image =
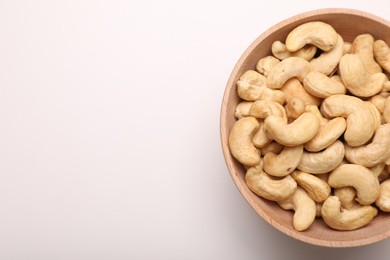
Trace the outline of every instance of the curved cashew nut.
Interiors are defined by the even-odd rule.
[[[229,147],[232,155],[236,159],[241,163],[248,166],[254,166],[260,164],[260,156],[258,151],[252,143],[252,139],[254,134],[259,128],[259,123],[256,118],[252,117],[244,117],[236,122],[233,126],[231,131],[229,135]]]
[[[380,65],[383,69],[389,73],[390,73],[390,49],[386,42],[385,42],[382,40],[377,40],[374,42],[373,49],[375,59]]]
[[[385,74],[379,72],[371,75],[369,75],[366,69],[364,64],[357,54],[347,54],[342,57],[340,61],[339,66],[340,75],[345,86],[350,92],[356,96],[363,97],[369,97],[374,95],[380,92],[385,81],[387,79]]]
[[[386,212],[390,212],[390,180],[387,180],[380,184],[380,193],[378,198],[375,203],[382,211]]]
[[[285,100],[284,93],[280,91],[271,89],[266,86],[266,78],[258,72],[252,70],[248,70],[241,76],[237,83],[237,92],[240,98],[247,101],[255,101],[260,99],[271,100],[283,104]]]
[[[267,87],[274,89],[281,89],[284,83],[291,78],[296,77],[302,81],[306,75],[311,69],[309,62],[302,58],[296,57],[290,57],[282,61],[272,68],[268,75],[267,80]]]
[[[287,117],[286,112],[283,106],[276,102],[268,100],[259,100],[255,102],[254,103],[249,111],[249,115],[258,118],[263,118],[261,119],[267,118],[267,117],[272,115],[280,117],[286,122],[287,122]]]
[[[262,74],[266,77],[268,76],[270,70],[280,62],[281,61],[272,56],[267,56],[263,58],[262,58],[257,62],[256,69],[258,72]]]
[[[386,165],[384,164],[386,163],[380,163],[368,169],[371,171],[374,176],[379,177],[382,173],[384,170]]]
[[[297,118],[302,114],[305,112],[305,105],[303,101],[303,100],[298,97],[294,96],[289,101],[285,106],[285,110],[288,118],[296,119]]]
[[[287,176],[281,179],[277,179],[273,178],[269,175],[263,171],[261,165],[260,166],[252,167],[248,169],[245,176],[245,180],[249,189],[259,196],[266,199],[274,201],[280,201],[285,199],[292,195],[297,188],[297,184],[291,176]]]
[[[343,49],[343,53],[342,55],[348,54],[350,53],[352,48],[352,44],[349,42],[345,42],[344,40]]]
[[[251,107],[254,102],[245,101],[241,101],[237,106],[235,112],[235,116],[237,119],[241,119],[241,118],[249,116],[249,111]]]
[[[376,106],[376,108],[381,112],[379,113],[383,113],[383,111],[385,106],[386,100],[390,95],[390,93],[388,92],[382,92],[374,96],[372,96],[369,100],[370,102]],[[390,107],[388,108],[390,109]],[[388,111],[390,112],[390,110]]]
[[[317,49],[314,45],[307,45],[298,50],[294,52],[292,52],[288,51],[284,43],[283,43],[279,41],[275,41],[272,45],[271,50],[273,55],[277,58],[281,60],[291,57],[299,57],[304,59],[308,61],[312,59],[315,56]]]
[[[343,54],[344,47],[344,43],[343,38],[339,35],[338,34],[336,45],[330,51],[324,52],[317,58],[314,59],[310,61],[310,63],[313,69],[314,70],[318,72],[322,73],[326,75],[330,75],[336,69],[339,62]]]
[[[363,101],[358,98],[352,96],[344,95],[335,95],[325,98],[321,106],[321,110],[323,114],[327,117],[343,117],[347,119],[347,125],[346,130],[344,134],[344,138],[347,143],[351,146],[357,146],[365,144],[372,136],[376,128],[376,124],[370,109]]]
[[[368,101],[363,102],[369,107],[371,113],[375,123],[376,128],[378,128],[382,123],[382,116],[380,112],[374,104]]]
[[[327,199],[331,192],[331,188],[330,187],[326,182],[319,178],[311,174],[299,171],[294,171],[291,175],[294,180],[296,181],[299,186],[303,188],[314,201],[320,203],[324,202]]]
[[[320,152],[315,153],[305,152],[304,150],[300,164],[298,165],[298,169],[305,172],[316,174],[326,173],[331,171],[335,169],[342,161],[344,157],[344,144],[340,141],[336,141],[331,145],[324,150]]]
[[[254,135],[252,141],[255,147],[260,148],[264,147],[265,146],[271,142],[272,140],[268,138],[264,131],[264,123],[263,121],[259,121],[259,128]]]
[[[304,190],[298,187],[294,193],[290,197],[283,201],[278,201],[279,206],[287,211],[291,209],[295,211],[293,218],[293,226],[295,230],[299,231],[303,231],[310,227],[310,225],[314,222],[316,215],[316,203],[309,196]]]
[[[358,55],[363,63],[368,75],[371,75],[380,72],[382,72],[382,68],[379,65],[374,59],[374,39],[372,35],[368,34],[361,34],[356,37],[352,43],[351,49],[351,53]]]
[[[341,83],[328,77],[320,72],[316,71],[312,71],[307,74],[303,81],[303,84],[306,91],[312,95],[320,98],[324,98],[337,94],[345,94],[346,90],[345,86]]]
[[[312,105],[319,106],[321,102],[321,100],[320,99],[309,94],[304,88],[298,79],[294,78],[291,78],[284,84],[281,90],[285,95],[285,99],[287,103],[291,102],[292,97],[297,97],[301,99],[304,102],[305,106]]]
[[[267,153],[271,153],[271,152],[275,154],[279,154],[284,148],[285,147],[277,142],[273,141],[272,142],[268,144],[260,149],[262,157],[263,155],[264,157]]]
[[[325,223],[330,227],[337,230],[352,230],[357,229],[366,225],[376,216],[378,212],[376,208],[371,206],[361,206],[361,207],[349,210],[345,209],[346,210],[341,211],[341,202],[337,196],[330,196],[324,203],[322,206],[321,214]]]
[[[332,26],[323,22],[317,21],[313,21],[302,24],[291,31],[288,35],[286,39],[286,46],[288,50],[292,52],[300,49],[307,44],[311,44],[319,48],[324,51],[328,51],[332,49],[335,45],[339,36]]]
[[[372,167],[383,162],[390,157],[390,124],[384,124],[379,127],[376,131],[373,139],[371,143],[362,146],[356,147],[351,147],[347,145],[345,147],[345,155],[348,161],[352,163],[358,164],[367,167]]]
[[[388,97],[385,102],[382,113],[383,113],[383,117],[386,123],[390,123],[390,97]]]
[[[378,198],[379,194],[379,182],[376,176],[373,175],[371,171],[363,166],[355,164],[345,164],[340,166],[331,172],[329,176],[328,183],[331,187],[336,188],[351,186],[356,189],[357,193],[358,202],[363,205],[368,205],[374,202]]]
[[[320,126],[317,117],[313,114],[309,112],[305,112],[292,123],[288,124],[280,117],[274,116],[270,116],[265,119],[265,133],[271,138],[275,140],[281,144],[288,146],[294,146],[306,143],[316,135],[318,131]]]
[[[279,155],[272,153],[267,153],[263,160],[263,167],[265,172],[273,176],[282,177],[287,175],[294,171],[300,162],[302,157],[303,151],[303,145],[298,145],[300,146],[288,147],[286,146],[283,150]]]
[[[357,194],[356,190],[352,187],[340,187],[342,188],[338,188],[334,189],[334,195],[338,197],[341,203],[341,206],[346,209],[353,209],[361,206],[360,205],[360,204],[355,201],[356,194]]]

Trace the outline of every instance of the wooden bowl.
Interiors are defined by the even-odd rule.
[[[261,58],[271,54],[271,46],[274,41],[279,40],[284,41],[288,33],[297,26],[305,22],[319,20],[331,24],[345,41],[351,42],[357,34],[368,33],[373,35],[375,39],[382,39],[390,44],[390,23],[383,19],[361,11],[346,9],[321,9],[300,14],[282,21],[269,29],[258,37],[244,52],[234,68],[228,81],[223,99],[221,111],[221,141],[226,162],[232,178],[241,193],[257,213],[267,222],[280,231],[298,240],[317,245],[331,247],[352,247],[370,244],[390,237],[390,215],[381,212],[368,226],[352,231],[337,231],[327,227],[321,218],[317,218],[311,227],[303,232],[295,231],[292,225],[292,211],[286,211],[280,208],[277,203],[260,198],[248,189],[244,179],[245,171],[242,165],[231,156],[228,146],[228,136],[231,129],[236,120],[234,114],[236,106],[240,100],[236,91],[236,83],[245,70],[255,69],[257,61]]]

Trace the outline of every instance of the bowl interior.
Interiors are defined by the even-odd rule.
[[[288,19],[272,27],[257,38],[248,48],[243,54],[233,70],[227,85],[222,103],[221,116],[221,138],[225,159],[231,175],[239,190],[248,202],[260,216],[273,226],[286,234],[302,241],[317,245],[333,247],[348,247],[364,245],[376,242],[386,238],[390,236],[390,218],[389,214],[381,213],[368,225],[360,229],[352,231],[339,231],[333,230],[326,226],[321,218],[317,218],[314,224],[307,230],[303,232],[298,232],[293,229],[292,224],[292,216],[293,212],[283,210],[274,202],[268,201],[257,196],[248,189],[244,181],[245,170],[231,155],[228,148],[228,136],[231,129],[236,120],[234,116],[235,108],[240,100],[236,91],[236,83],[245,70],[254,69],[256,64],[259,59],[271,54],[271,46],[274,41],[279,40],[283,42],[290,31],[297,26],[305,22],[319,20],[331,24],[344,40],[351,42],[357,34],[368,33],[373,35],[375,39],[382,39],[390,44],[390,23],[378,17],[360,11],[348,9],[322,9],[301,14]]]

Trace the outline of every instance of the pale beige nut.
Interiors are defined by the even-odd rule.
[[[381,113],[374,104],[368,101],[365,101],[366,104],[369,108],[371,113],[374,120],[374,122],[377,129],[380,125],[381,125],[383,120],[382,119],[382,115]]]
[[[306,91],[315,97],[324,98],[337,94],[344,94],[346,93],[346,89],[344,85],[336,80],[334,80],[328,77],[322,73],[317,71],[310,71],[306,76],[303,81],[303,85]]]
[[[370,109],[363,101],[358,98],[352,96],[344,95],[334,95],[324,99],[324,100],[321,106],[321,110],[322,114],[329,118],[338,117],[343,117],[347,119],[347,125],[346,130],[344,134],[344,138],[348,145],[353,146],[359,146],[364,144],[370,140],[374,133],[376,129],[376,123],[373,117]]]
[[[299,171],[294,171],[291,175],[293,179],[297,182],[298,186],[302,187],[315,202],[320,203],[325,201],[330,194],[331,192],[331,188],[326,182],[319,178],[311,174]]]
[[[306,75],[311,70],[310,63],[303,58],[295,57],[290,57],[282,61],[272,68],[268,75],[266,83],[269,88],[276,89],[281,89],[284,84],[288,80],[295,77],[302,81]]]
[[[312,113],[316,116],[320,123],[320,126],[322,126],[329,122],[329,119],[325,118],[321,113],[319,109],[316,105],[308,105],[305,107],[305,111],[308,112]]]
[[[261,148],[269,144],[272,140],[268,138],[264,131],[264,123],[263,121],[259,121],[259,128],[255,133],[252,140],[253,145],[257,148]]]
[[[236,122],[233,126],[231,131],[229,135],[229,146],[232,156],[244,165],[250,166],[254,166],[260,164],[260,157],[259,152],[253,144],[252,142],[253,136],[259,127],[259,123],[257,119],[253,117],[244,117]]]
[[[382,88],[382,90],[380,91],[385,92],[389,92],[390,90],[390,81],[388,80],[386,80],[383,85]],[[384,74],[388,77],[386,78],[389,78],[389,75],[388,74],[386,75],[387,72]]]
[[[266,145],[260,149],[262,157],[263,155],[264,157],[267,153],[271,153],[271,152],[275,154],[279,154],[284,148],[284,146],[275,141],[272,141],[272,142]]]
[[[287,36],[285,44],[287,49],[291,52],[296,51],[300,49],[304,46],[308,44],[314,45],[324,51],[329,51],[335,46],[337,41],[338,35],[334,28],[328,24],[320,21],[314,21],[302,24],[293,29]]]
[[[374,202],[378,198],[379,194],[379,182],[376,176],[374,176],[370,170],[363,166],[355,164],[345,164],[338,167],[329,174],[328,184],[333,188],[338,188],[350,186],[356,189],[357,193],[357,199],[360,204],[364,205],[368,205]]]
[[[352,209],[360,207],[360,205],[355,199],[357,194],[356,190],[352,187],[342,187],[340,188],[335,188],[334,191],[334,195],[338,197],[341,203],[342,208],[347,209]]]
[[[240,98],[247,101],[254,101],[262,99],[267,100],[271,100],[283,104],[285,100],[284,93],[278,90],[272,90],[266,86],[266,78],[258,72],[252,70],[248,70],[241,76],[237,83],[237,92]]]
[[[351,53],[358,55],[363,63],[368,75],[372,75],[379,72],[382,72],[382,70],[378,63],[375,61],[374,56],[374,39],[372,35],[370,34],[361,34],[356,37],[352,43],[351,49]]]
[[[383,115],[384,120],[386,123],[390,123],[390,97],[388,97],[385,102],[382,113]]]
[[[336,70],[339,62],[343,54],[344,42],[341,36],[339,35],[338,34],[336,45],[331,50],[324,52],[318,57],[311,60],[310,63],[313,70],[323,74],[325,75],[329,75]]]
[[[372,219],[376,216],[378,212],[376,208],[371,206],[363,206],[349,210],[347,209],[341,211],[341,202],[337,196],[331,196],[323,203],[321,213],[323,219],[326,224],[330,227],[337,230],[354,230],[362,227],[370,223]]]
[[[376,106],[376,108],[381,112],[379,113],[383,113],[384,108],[386,101],[386,100],[390,95],[390,93],[388,92],[382,92],[374,96],[370,97],[369,101]]]
[[[287,117],[286,112],[283,106],[278,103],[274,101],[268,100],[258,100],[252,105],[248,115],[258,118],[264,119],[271,115],[281,117],[286,123],[287,121]]]
[[[292,147],[285,147],[279,155],[275,154],[271,152],[267,153],[264,157],[263,161],[263,165],[264,171],[273,176],[278,177],[283,177],[289,174],[294,171],[300,162],[302,157],[303,151],[303,145],[299,145]]]
[[[311,95],[305,90],[303,86],[298,79],[294,78],[292,78],[285,82],[285,83],[281,89],[281,90],[285,95],[285,99],[287,103],[291,102],[292,97],[297,97],[301,99],[304,102],[305,106],[313,105],[318,106],[320,105],[321,101],[320,99]]]
[[[288,198],[282,201],[278,201],[279,206],[286,210],[290,210],[290,209],[295,211],[293,218],[293,226],[295,230],[299,231],[303,231],[309,228],[314,221],[316,216],[316,203],[310,197],[302,188],[298,187],[292,195]]]
[[[344,40],[343,49],[343,55],[348,54],[351,52],[352,47],[352,43],[348,42],[345,42]]]
[[[280,62],[280,60],[272,56],[267,56],[263,58],[262,58],[257,62],[256,66],[256,70],[260,73],[266,77],[267,77],[271,69],[275,66]]]
[[[275,41],[272,45],[271,48],[272,54],[277,58],[281,60],[283,60],[290,57],[299,57],[304,59],[308,61],[312,59],[315,56],[317,49],[314,45],[307,45],[298,50],[294,52],[292,52],[288,51],[284,43],[283,43],[279,41]]]
[[[307,142],[313,138],[317,133],[320,126],[319,121],[315,115],[309,112],[305,112],[293,122],[289,124],[286,123],[283,118],[276,116],[270,116],[265,119],[265,132],[267,136],[283,145],[290,146],[294,146],[303,144]]]
[[[295,119],[297,118],[305,112],[305,105],[302,99],[296,96],[293,96],[285,106],[285,110],[288,118],[291,119]]]
[[[364,64],[357,54],[347,54],[342,57],[340,61],[339,66],[340,75],[345,86],[353,95],[360,97],[369,97],[373,96],[377,94],[381,91],[383,85],[387,78],[384,73],[377,73],[370,75],[367,71]]]
[[[380,163],[368,169],[372,172],[372,174],[377,177],[378,177],[382,174],[385,169],[385,165],[386,166],[384,162],[382,163]]]
[[[237,119],[241,119],[241,118],[249,116],[249,111],[251,107],[254,102],[245,101],[241,101],[237,106],[235,110],[235,116]]]
[[[309,141],[305,143],[304,147],[307,151],[312,152],[318,152],[328,147],[336,141],[344,132],[346,128],[346,120],[340,116],[335,118],[328,121],[328,122],[321,126],[317,134]]]
[[[376,40],[374,43],[373,50],[375,59],[386,72],[390,73],[390,49],[386,42],[382,40]]]
[[[329,172],[335,169],[342,161],[344,157],[344,144],[340,141],[336,141],[331,145],[324,150],[320,152],[315,153],[309,152],[304,151],[302,157],[300,164],[298,165],[298,169],[304,172],[315,174],[320,174]]]
[[[378,198],[375,203],[382,211],[386,212],[390,212],[390,180],[385,180],[384,182],[380,184],[380,193]]]
[[[390,156],[390,124],[385,124],[380,126],[376,131],[371,143],[357,147],[350,147],[349,145],[345,145],[345,155],[346,159],[352,163],[361,165],[367,167],[372,167],[378,164],[385,162]]]
[[[297,188],[297,184],[291,176],[287,176],[283,178],[274,178],[263,171],[261,165],[260,166],[252,167],[248,169],[245,176],[245,180],[247,185],[249,189],[259,196],[266,199],[274,201],[280,201],[286,199],[294,193]]]

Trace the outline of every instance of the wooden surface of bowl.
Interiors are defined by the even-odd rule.
[[[228,146],[228,136],[231,129],[236,120],[234,116],[235,108],[240,100],[236,91],[236,83],[245,70],[254,69],[256,64],[259,59],[271,54],[271,44],[277,40],[284,41],[288,33],[297,26],[307,21],[322,21],[331,24],[345,41],[351,42],[357,34],[368,33],[373,35],[375,39],[381,39],[390,44],[390,23],[383,19],[364,12],[350,9],[319,9],[294,16],[277,24],[259,36],[247,49],[242,55],[232,72],[228,81],[222,102],[220,127],[222,146],[226,162],[232,178],[241,193],[256,212],[271,225],[284,233],[296,239],[312,244],[330,247],[352,247],[370,244],[390,237],[390,215],[382,212],[367,226],[353,231],[336,231],[325,225],[321,218],[317,218],[311,227],[303,232],[295,231],[292,225],[292,211],[286,211],[280,208],[277,203],[260,198],[249,190],[244,179],[245,171],[242,165],[231,156]]]

